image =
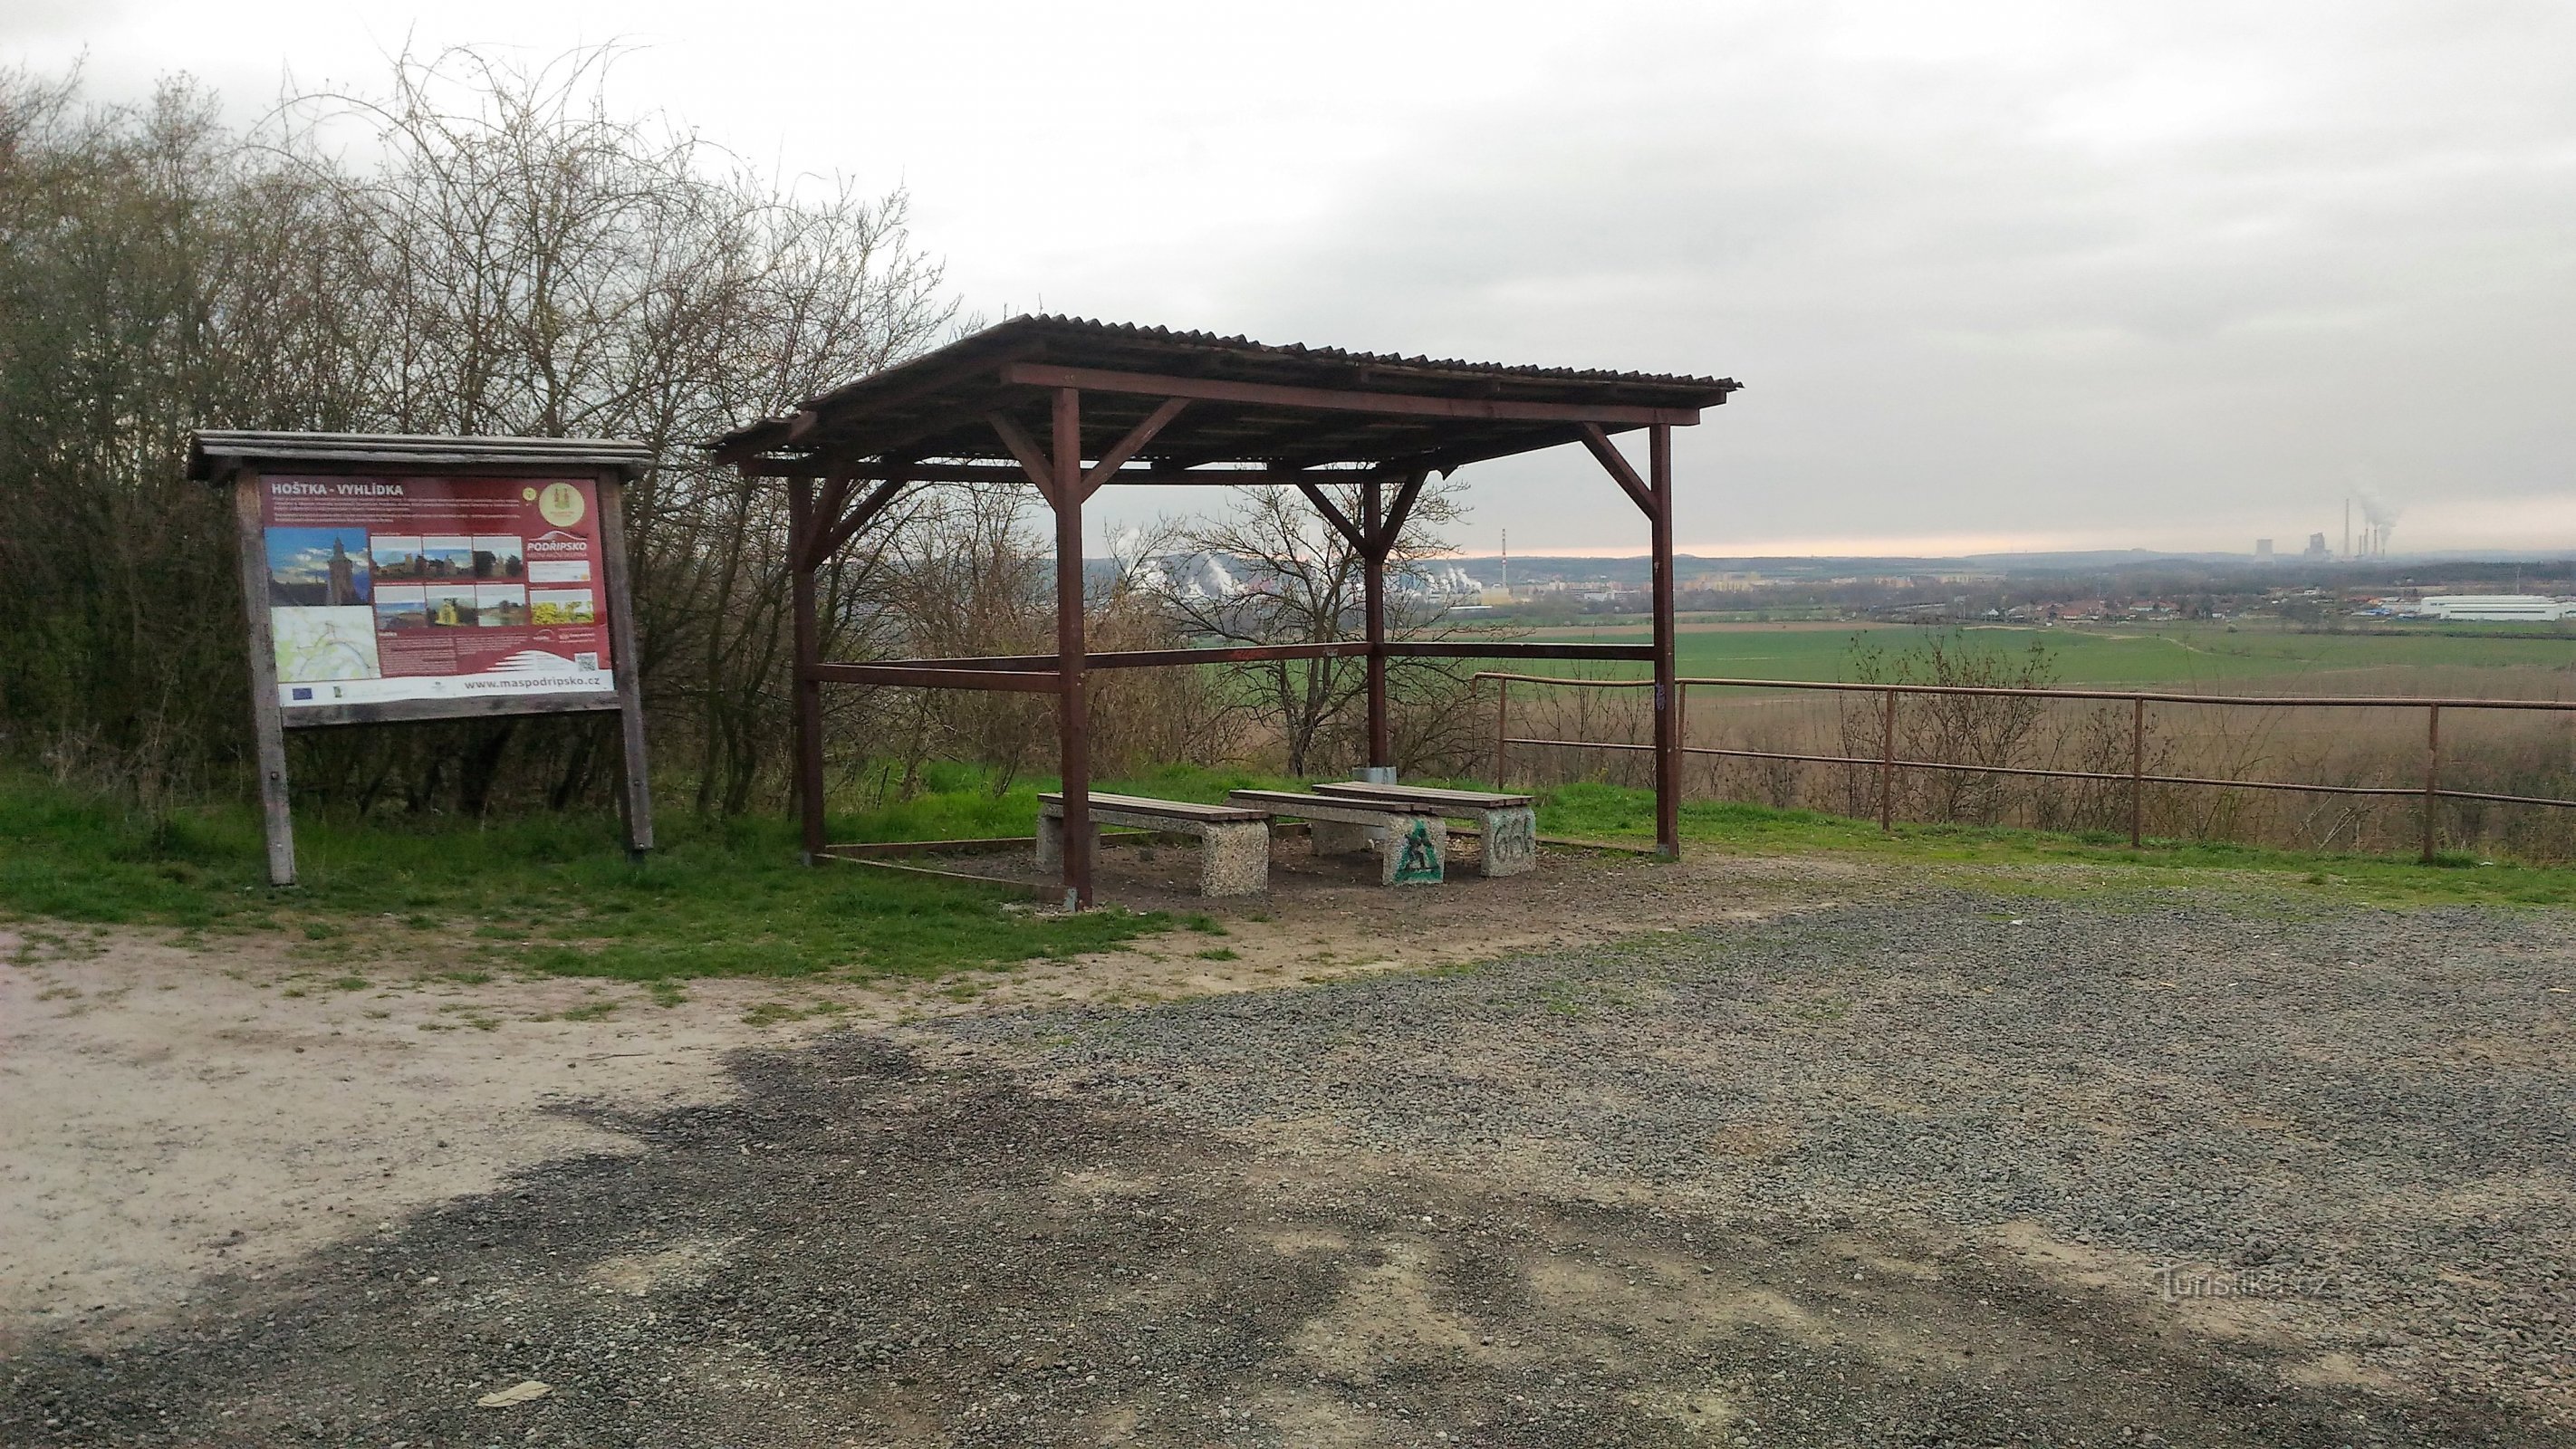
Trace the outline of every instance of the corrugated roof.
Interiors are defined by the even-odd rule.
[[[927,456],[994,455],[983,414],[1025,406],[1042,390],[1001,386],[1000,369],[1023,363],[1380,395],[1694,412],[1721,403],[1740,385],[1727,378],[1477,362],[1255,341],[1247,337],[1033,313],[1013,318],[909,361],[810,398],[792,417],[770,419],[735,430],[710,446],[729,457],[786,450],[865,456],[899,446]],[[1182,420],[1156,451],[1207,459],[1271,460],[1295,451],[1300,458],[1392,456],[1438,443],[1477,452],[1564,441],[1566,424],[1366,421],[1325,408],[1281,404],[1231,405],[1231,439],[1206,436],[1207,414]],[[1114,416],[1120,405],[1104,395],[1100,403]],[[1094,399],[1085,393],[1086,432]]]
[[[570,470],[617,470],[631,479],[649,470],[657,461],[649,446],[635,441],[575,438],[535,438],[219,430],[200,430],[191,436],[190,477],[215,480],[249,465],[375,465],[393,468],[422,468],[518,465],[558,467]]]

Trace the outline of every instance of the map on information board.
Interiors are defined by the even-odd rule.
[[[611,704],[615,686],[597,486],[593,479],[299,476],[263,477],[262,528],[280,707],[287,711],[401,701],[503,699],[582,694]]]

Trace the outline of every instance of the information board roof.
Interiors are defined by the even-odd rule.
[[[299,465],[360,466],[405,470],[493,467],[545,467],[576,471],[614,470],[630,481],[651,468],[657,460],[644,443],[601,439],[202,430],[192,436],[189,477],[218,481],[244,468]]]

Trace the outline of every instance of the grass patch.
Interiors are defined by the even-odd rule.
[[[652,983],[704,976],[931,976],[1101,950],[1170,924],[1165,918],[1109,909],[1067,917],[1003,911],[1012,894],[971,884],[840,867],[800,867],[792,828],[782,820],[664,821],[663,846],[640,866],[625,861],[611,818],[546,816],[487,823],[380,819],[358,824],[309,815],[297,823],[301,887],[282,893],[267,886],[256,814],[239,804],[205,805],[147,817],[115,802],[17,775],[0,775],[0,912],[87,922],[234,930],[278,928],[271,912],[289,906],[302,936],[455,964],[440,976],[469,984],[491,979],[482,965]]]
[[[1230,948],[1219,947],[1195,952],[1194,959],[1210,961],[1233,961],[1241,959],[1238,952]]]
[[[1681,806],[1681,831],[1686,842],[1741,853],[1843,853],[1929,862],[2002,865],[2075,862],[2172,870],[2216,869],[2277,874],[2281,885],[2319,889],[2379,904],[2495,903],[2533,905],[2576,904],[2576,869],[2450,854],[2431,864],[2375,856],[2327,855],[2218,843],[2151,840],[2135,850],[2120,836],[2064,834],[2013,828],[1902,823],[1886,834],[1873,821],[1739,803],[1698,801]],[[1654,832],[1654,795],[1646,789],[1585,783],[1538,791],[1538,821],[1541,834],[1624,844],[1650,843]]]

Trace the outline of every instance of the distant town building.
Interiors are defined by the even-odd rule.
[[[2430,595],[2415,601],[2410,612],[2419,617],[2452,620],[2555,623],[2576,615],[2576,600],[2563,600],[2537,595]]]
[[[2258,538],[2255,542],[2255,556],[2259,559],[2268,559],[2274,557],[2274,540],[2270,538]]]

